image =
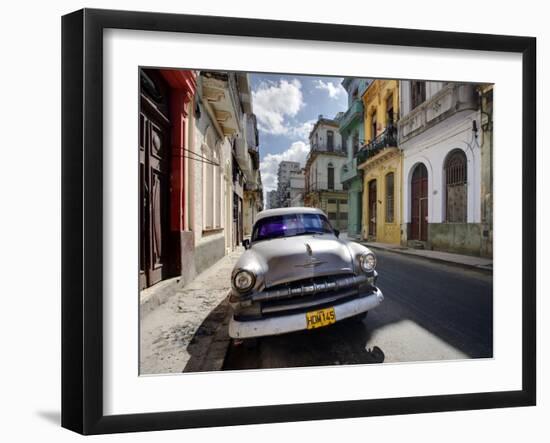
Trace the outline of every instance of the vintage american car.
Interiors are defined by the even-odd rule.
[[[232,271],[232,288],[229,300],[233,311],[229,326],[229,337],[241,339],[253,338],[327,326],[341,320],[352,317],[360,318],[383,301],[383,294],[376,286],[376,257],[369,249],[358,243],[340,239],[338,230],[333,229],[323,211],[313,208],[292,207],[266,210],[258,213],[250,238],[243,241],[245,250]]]

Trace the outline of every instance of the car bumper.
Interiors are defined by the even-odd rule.
[[[250,338],[275,335],[298,331],[307,329],[306,321],[306,317],[304,313],[300,313],[257,320],[243,321],[237,321],[232,317],[229,324],[229,336],[232,338]],[[337,321],[352,317],[370,310],[376,307],[383,301],[384,297],[380,290],[376,288],[375,292],[367,296],[359,297],[347,302],[335,305],[334,308]]]

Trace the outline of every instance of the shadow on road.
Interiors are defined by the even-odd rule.
[[[185,366],[183,372],[192,372],[213,371],[222,369],[222,367],[230,341],[228,334],[228,326],[230,306],[226,298],[211,311],[198,328],[187,346],[187,351],[190,357]]]
[[[384,352],[379,348],[375,346],[371,349],[366,346],[369,334],[363,322],[353,319],[339,322],[329,327],[308,331],[303,331],[277,336],[259,338],[256,346],[252,348],[244,344],[232,343],[227,354],[223,370],[271,368],[282,368],[358,364],[381,363],[385,360]]]

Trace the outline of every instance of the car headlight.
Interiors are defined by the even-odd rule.
[[[233,280],[233,284],[235,288],[240,292],[245,292],[250,290],[254,286],[256,278],[252,272],[245,270],[241,270],[235,274]]]
[[[377,261],[375,255],[372,253],[365,253],[367,254],[363,254],[360,258],[360,263],[361,267],[364,272],[370,272],[374,270],[376,266]]]

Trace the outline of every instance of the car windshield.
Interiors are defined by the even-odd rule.
[[[316,234],[333,233],[331,226],[325,216],[321,214],[311,213],[298,213],[296,214],[287,214],[268,217],[261,219],[255,224],[252,237],[252,241],[264,240],[273,238],[286,237],[308,234]]]

